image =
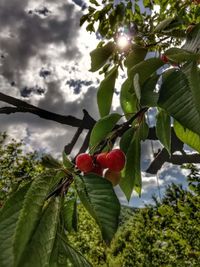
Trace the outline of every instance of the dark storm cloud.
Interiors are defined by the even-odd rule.
[[[54,15],[54,9],[50,10],[44,6],[40,9],[40,1],[37,1],[38,5],[33,11],[32,14],[27,8],[30,1],[22,0],[14,0],[10,1],[0,1],[0,32],[9,32],[9,36],[4,37],[0,36],[0,47],[1,53],[4,57],[3,61],[1,60],[2,67],[1,68],[1,74],[11,82],[11,80],[17,82],[20,78],[19,74],[26,70],[31,58],[40,55],[41,59],[48,59],[47,51],[44,49],[50,44],[58,45],[63,43],[65,46],[65,50],[61,58],[70,60],[75,58],[79,55],[79,51],[75,41],[78,35],[80,12],[76,10],[74,4],[65,2],[60,7],[60,13],[63,15]],[[41,16],[42,14],[46,16]]]
[[[80,94],[81,90],[83,86],[89,86],[94,82],[90,81],[88,81],[77,79],[79,80],[71,79],[67,81],[66,84],[66,85],[70,85],[68,86],[73,89],[74,94]]]
[[[51,71],[47,69],[42,68],[39,73],[39,76],[45,79],[46,78],[51,75]]]
[[[47,16],[52,12],[46,7],[41,7],[41,8],[33,10],[30,10],[29,9],[28,14],[34,14],[32,13],[38,14],[43,16]]]
[[[85,10],[87,7],[86,3],[84,1],[80,0],[72,0],[76,5],[80,6],[82,10]]]
[[[36,95],[43,95],[45,93],[45,89],[38,86],[30,87],[25,86],[25,87],[20,90],[20,92],[21,96],[25,98],[29,98],[30,96],[35,94]]]

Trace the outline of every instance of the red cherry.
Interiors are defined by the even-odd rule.
[[[188,26],[186,30],[187,35],[188,34],[192,31],[195,26],[195,25],[192,24]]]
[[[103,169],[100,164],[96,163],[92,170],[89,172],[96,174],[100,176],[103,176]]]
[[[96,160],[97,164],[98,162],[102,168],[108,168],[107,163],[107,155],[108,153],[107,152],[103,152],[103,153],[98,154]]]
[[[89,154],[85,153],[81,153],[83,154],[79,154],[76,158],[76,164],[78,169],[84,172],[90,172],[93,168],[94,167],[92,158]]]
[[[125,155],[123,151],[119,149],[115,149],[111,151],[107,154],[106,160],[107,158],[107,165],[110,170],[117,172],[121,171],[124,167],[126,158]]]
[[[165,63],[168,63],[168,59],[166,55],[162,54],[160,59]]]

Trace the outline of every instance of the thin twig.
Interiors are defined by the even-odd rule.
[[[163,38],[156,42],[149,44],[144,47],[148,48],[154,46],[155,46],[160,43],[170,38],[170,36],[167,36]]]

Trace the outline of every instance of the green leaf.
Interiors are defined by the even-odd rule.
[[[86,21],[89,19],[89,14],[86,14],[82,16],[80,20],[80,26],[82,26],[85,22]]]
[[[160,67],[164,65],[160,58],[151,58],[141,62],[130,69],[128,73],[129,78],[127,79],[131,82],[128,82],[124,83],[124,88],[125,94],[124,92],[125,97],[122,98],[122,94],[120,99],[124,99],[123,100],[123,104],[125,107],[130,105],[129,104],[130,100],[128,100],[128,96],[132,94],[136,93],[138,98],[140,101],[140,96],[143,103],[148,101],[154,105],[157,100],[157,94],[151,90],[153,90],[156,84],[157,80],[157,79],[153,77],[157,77],[156,72]],[[139,79],[135,80],[134,79],[134,78],[139,76]],[[132,82],[130,81],[134,81],[134,85]],[[121,101],[121,106],[122,104],[122,100]],[[146,93],[147,95],[144,94]]]
[[[62,208],[62,214],[64,222],[64,225],[67,231],[70,232],[73,230],[77,231],[77,209],[76,196],[75,198],[74,196],[69,198],[65,197],[64,202],[64,204]]]
[[[168,49],[165,53],[165,54],[169,60],[171,60],[177,63],[181,63],[186,61],[197,60],[200,58],[200,55],[189,52],[183,49],[177,48],[172,48]]]
[[[145,141],[147,139],[149,132],[149,127],[146,121],[145,117],[143,117],[142,121],[139,126],[138,132],[140,140]]]
[[[14,262],[13,246],[14,240],[15,231],[20,212],[21,208],[22,208],[25,195],[27,192],[30,185],[31,184],[27,184],[14,193],[7,201],[4,206],[0,210],[0,252],[1,250],[0,257],[0,266],[3,267],[13,266]]]
[[[192,148],[200,153],[200,136],[184,127],[179,123],[175,120],[174,123],[174,130],[178,138],[184,143],[188,145]]]
[[[49,168],[53,168],[53,169],[57,168],[61,168],[61,165],[59,161],[55,159],[50,155],[46,155],[42,157],[42,159],[41,164],[46,167]]]
[[[45,202],[45,199],[51,188],[58,182],[58,178],[51,173],[47,173],[35,178],[24,199],[23,207],[20,213],[19,219],[17,223],[16,232],[14,243],[14,248],[15,262],[17,266],[23,253],[39,221],[40,217],[42,213],[42,209]]]
[[[135,134],[130,143],[129,146],[128,150],[126,154],[126,163],[124,168],[121,173],[121,177],[120,186],[126,197],[129,202],[132,192],[134,188],[139,195],[141,194],[141,187],[142,185],[141,180],[140,159],[141,150],[140,143],[140,137],[138,133],[135,133]]]
[[[170,155],[171,153],[171,122],[170,117],[165,111],[161,109],[158,113],[157,115],[156,128],[156,134],[158,138],[163,145],[167,150]]]
[[[91,3],[95,5],[96,6],[100,6],[98,2],[95,0],[89,0],[90,2]]]
[[[199,135],[200,135],[200,93],[199,95],[200,87],[200,77],[196,63],[191,63],[186,65],[180,70],[171,70],[166,72],[163,76],[163,84],[162,82],[158,103],[158,105],[162,108],[166,110],[168,114],[174,118],[185,127]]]
[[[186,34],[185,30],[176,28],[175,30],[174,27],[175,25],[178,26],[180,25],[179,22],[176,24],[172,24],[171,27],[172,25],[172,29],[168,30],[169,29],[165,29],[168,31],[164,31],[164,34],[167,36],[176,38],[180,39],[184,39],[186,38]]]
[[[66,242],[67,241],[60,237],[60,242],[61,242],[65,252],[69,258],[72,263],[74,267],[92,267],[92,266],[78,251]]]
[[[106,242],[110,242],[118,228],[118,224],[120,209],[120,204],[118,199],[114,191],[111,183],[105,179],[97,175],[93,174],[88,174],[82,178],[77,176],[75,178],[76,185],[77,191],[81,201],[85,207],[91,215],[96,221],[100,228],[103,238]]]
[[[121,117],[121,115],[117,113],[113,113],[111,114],[106,116],[98,121],[97,122],[94,126],[92,130],[90,138],[89,147],[90,149],[95,150],[95,148],[101,141],[105,139],[112,130]]]
[[[70,170],[71,169],[72,169],[74,165],[73,164],[68,158],[65,152],[66,151],[63,151],[62,156],[63,160],[63,164],[65,168]]]
[[[48,266],[54,242],[56,235],[57,227],[59,219],[60,204],[60,200],[57,196],[57,198],[53,198],[49,203],[43,212],[42,216],[26,248],[22,258],[20,262],[19,267],[36,267],[34,266],[41,267]]]
[[[190,88],[193,96],[194,102],[194,104],[200,116],[200,92],[199,94],[200,86],[200,74],[198,66],[196,62],[194,62],[190,64],[189,63],[188,68],[184,69],[184,71],[188,78]]]
[[[131,141],[134,136],[135,130],[134,128],[131,128],[127,130],[122,136],[120,140],[120,148],[126,155],[129,148]]]
[[[122,109],[125,114],[127,119],[129,119],[137,110],[137,98],[133,88],[133,84],[131,80],[132,79],[126,79],[121,88],[120,97],[120,102]]]
[[[138,73],[137,72],[134,76],[133,81],[134,88],[136,96],[138,100],[139,102],[141,98],[141,90],[139,82],[139,78],[140,78]]]
[[[157,102],[158,100],[159,94],[154,91],[156,89],[156,85],[160,76],[156,74],[155,74],[144,82],[143,86],[141,88],[141,97],[140,104],[143,106],[153,107],[157,106]]]
[[[90,32],[95,32],[95,30],[93,22],[91,23],[89,23],[86,28],[87,31]]]
[[[169,27],[169,25],[177,21],[177,19],[175,18],[167,18],[165,19],[157,25],[155,29],[154,28],[154,32],[160,32],[164,30],[168,27]]]
[[[65,252],[61,242],[60,243],[60,238],[58,236],[59,232],[59,226],[58,228],[56,238],[54,242],[54,244],[50,258],[48,267],[64,267],[68,266],[69,262],[68,256],[66,254],[66,252]],[[63,233],[62,234],[63,236]]]
[[[109,114],[111,108],[113,95],[115,87],[115,83],[118,73],[118,67],[116,66],[110,70],[106,76],[104,80],[101,81],[97,94],[97,100],[100,116],[103,117]]]
[[[186,42],[183,46],[182,48],[186,50],[194,53],[198,53],[198,54],[200,53],[199,49],[200,45],[200,23],[198,24],[197,24],[187,36]]]
[[[128,73],[129,78],[132,79],[134,78],[135,74],[137,74],[138,72],[140,79],[140,86],[142,86],[147,79],[157,70],[162,66],[164,65],[164,61],[163,63],[160,58],[150,58],[146,60],[139,63],[133,67],[132,67]]]
[[[132,47],[131,51],[126,59],[124,63],[127,68],[129,69],[136,65],[137,64],[144,60],[148,50],[147,49],[136,44],[135,43]]]
[[[115,44],[112,42],[108,42],[105,46],[99,47],[94,50],[90,53],[91,59],[91,67],[90,71],[94,72],[100,69],[107,61],[112,54],[115,48]]]

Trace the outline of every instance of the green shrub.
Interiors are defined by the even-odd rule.
[[[177,266],[194,266],[198,267],[200,260],[200,195],[198,189],[198,181],[199,177],[196,172],[196,177],[192,179],[190,173],[189,177],[190,187],[197,189],[193,191],[186,191],[181,186],[173,184],[168,187],[161,203],[157,201],[155,206],[147,206],[144,208],[134,210],[127,208],[122,208],[122,218],[121,225],[110,246],[106,252],[106,247],[101,238],[100,232],[95,223],[81,205],[79,205],[79,228],[78,233],[72,233],[68,236],[70,241],[94,266],[125,267],[138,267]]]
[[[39,160],[38,153],[35,152],[31,153],[24,153],[24,146],[23,142],[18,142],[15,140],[8,141],[8,136],[4,133],[0,133],[0,207],[5,201],[11,192],[13,192],[18,189],[19,186],[30,180],[35,176],[44,171],[44,167],[40,164]]]
[[[108,253],[108,261],[110,267],[118,266],[122,267],[141,266],[199,266],[200,258],[200,196],[184,190],[179,186],[172,184],[167,190],[162,203],[157,203],[156,207],[147,207],[139,210],[135,215],[130,218],[128,222],[121,227],[114,239]]]

